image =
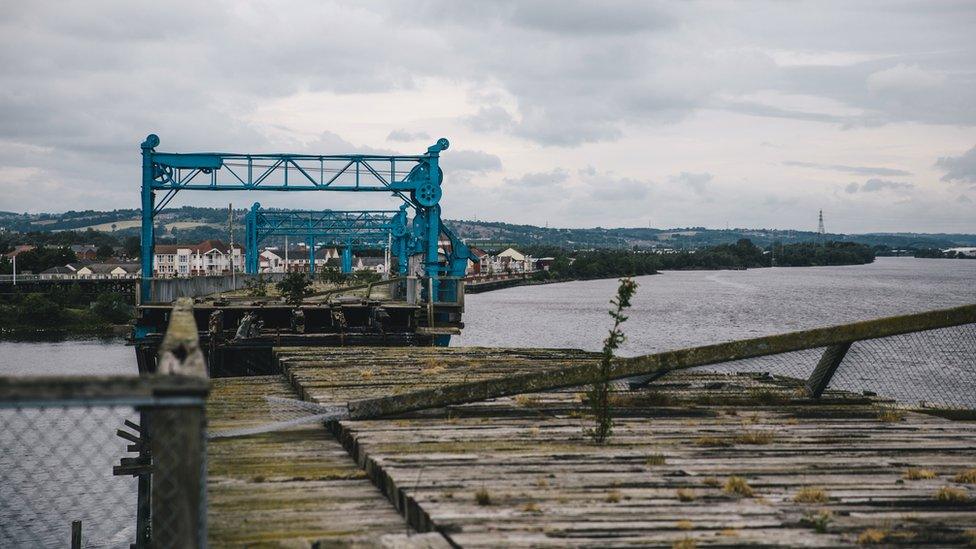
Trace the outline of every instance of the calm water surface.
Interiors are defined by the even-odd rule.
[[[625,327],[628,339],[621,354],[639,354],[783,332],[930,309],[976,303],[976,261],[902,258],[878,258],[874,264],[856,266],[758,269],[739,271],[680,271],[636,278],[640,285]],[[611,322],[606,312],[618,285],[617,280],[598,280],[514,288],[466,296],[463,335],[453,338],[452,345],[577,348],[599,350]]]

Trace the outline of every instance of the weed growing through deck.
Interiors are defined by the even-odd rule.
[[[972,468],[961,472],[956,475],[953,480],[957,483],[968,484],[976,484],[976,468]]]
[[[735,443],[744,444],[763,445],[771,443],[774,438],[774,433],[770,431],[745,431],[734,437]]]
[[[541,514],[541,509],[536,502],[526,502],[522,507],[522,512],[537,514]]]
[[[917,468],[910,468],[903,472],[902,477],[907,480],[915,480],[932,479],[937,477],[937,474],[933,471],[927,469]]]
[[[537,406],[539,403],[537,398],[525,394],[515,395],[514,401],[518,406],[527,407]]]
[[[947,486],[944,486],[937,491],[934,496],[937,501],[949,503],[966,503],[969,501],[969,497],[966,491],[960,489]]]
[[[476,491],[474,495],[477,504],[483,506],[487,506],[492,504],[491,498],[489,492],[485,487],[482,487]]]
[[[805,487],[800,489],[794,497],[794,501],[798,503],[826,503],[829,499],[828,493],[821,488],[815,487]]]
[[[903,411],[892,409],[883,409],[878,412],[877,419],[884,423],[896,423],[902,421],[906,415]]]
[[[692,522],[688,520],[681,520],[676,523],[676,527],[681,530],[692,530],[694,526]]]
[[[772,405],[785,404],[790,400],[789,396],[782,392],[773,390],[768,388],[756,388],[749,391],[749,397],[754,403],[766,405]]]
[[[721,485],[720,481],[714,477],[707,477],[703,479],[702,483],[706,486],[715,488]]]
[[[694,491],[689,489],[678,489],[676,492],[676,496],[679,501],[686,502],[690,502],[696,500],[696,495]]]
[[[367,369],[360,371],[360,375],[363,380],[369,380],[373,378],[374,372],[370,369]]]
[[[593,428],[584,429],[584,434],[590,437],[598,444],[604,444],[612,434],[613,426],[613,420],[610,407],[610,378],[614,353],[624,341],[625,337],[619,326],[628,319],[622,312],[631,305],[630,301],[639,285],[630,278],[620,279],[620,284],[615,298],[610,301],[613,307],[608,313],[614,321],[613,326],[604,342],[598,375],[599,380],[588,389],[587,396],[595,424]]]
[[[695,549],[697,546],[695,540],[691,538],[684,538],[674,542],[671,549]]]
[[[861,545],[869,545],[880,544],[884,542],[888,534],[887,530],[881,530],[873,528],[869,528],[860,534],[857,539],[857,543]]]
[[[753,489],[748,484],[744,478],[736,476],[730,476],[727,480],[722,490],[727,494],[742,497],[753,497],[754,493]]]
[[[700,446],[709,447],[727,447],[732,446],[732,442],[728,440],[717,437],[711,436],[703,436],[696,439],[696,444]]]
[[[816,513],[806,514],[801,520],[801,525],[812,527],[817,533],[824,533],[827,531],[829,524],[833,519],[833,515],[829,510],[821,509]]]
[[[617,490],[612,490],[606,495],[605,501],[609,503],[619,503],[621,500],[621,493]]]
[[[664,465],[666,462],[666,457],[662,454],[651,454],[645,459],[645,464],[649,466],[655,466]]]
[[[963,536],[965,540],[969,546],[976,547],[976,529],[971,529],[963,532]]]

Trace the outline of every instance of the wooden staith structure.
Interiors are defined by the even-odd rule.
[[[828,390],[815,400],[800,380],[755,375],[673,372],[646,388],[614,393],[616,426],[609,445],[597,446],[582,434],[587,422],[578,389],[565,389],[399,414],[383,419],[333,421],[326,426],[353,458],[346,460],[320,425],[210,441],[210,544],[242,544],[240,532],[267,543],[311,543],[323,537],[312,529],[329,524],[347,524],[364,509],[373,509],[377,524],[392,524],[390,510],[397,509],[411,528],[429,537],[406,536],[400,541],[473,547],[518,546],[725,546],[742,544],[833,546],[873,542],[895,545],[965,545],[976,533],[975,424],[896,410],[876,398]],[[274,421],[259,386],[324,404],[344,404],[394,396],[453,395],[451,388],[490,379],[519,378],[557,369],[576,370],[595,363],[595,355],[578,351],[516,349],[396,348],[279,349],[281,377],[215,380],[210,405],[211,431]],[[363,530],[356,543],[381,547],[389,530]],[[330,476],[353,476],[343,485]],[[293,474],[291,464],[308,468]]]

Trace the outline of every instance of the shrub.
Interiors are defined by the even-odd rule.
[[[111,324],[123,324],[132,319],[132,315],[131,308],[123,296],[115,293],[102,293],[91,305],[91,310],[97,317]]]
[[[26,296],[18,307],[17,316],[22,323],[34,326],[43,326],[50,327],[57,324],[63,320],[64,316],[64,311],[54,302],[42,294],[32,293]]]
[[[277,289],[284,298],[287,303],[294,305],[300,305],[304,299],[310,292],[309,288],[311,284],[306,275],[300,272],[289,272],[281,281],[276,284]]]
[[[475,500],[478,505],[485,506],[491,505],[492,501],[490,495],[488,491],[485,487],[482,487],[475,492]]]
[[[915,468],[908,468],[903,474],[903,478],[907,480],[912,480],[931,479],[937,476],[935,472],[927,469]]]
[[[969,501],[968,494],[963,490],[946,486],[939,489],[934,496],[937,501],[949,503],[965,503]]]
[[[976,468],[972,468],[961,472],[956,475],[953,480],[958,483],[969,484],[976,484]]]

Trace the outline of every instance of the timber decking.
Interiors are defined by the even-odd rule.
[[[976,466],[976,424],[895,411],[876,399],[828,390],[818,402],[802,396],[802,381],[764,376],[685,372],[669,374],[646,389],[618,393],[614,396],[616,425],[609,445],[596,446],[581,434],[586,422],[579,394],[572,390],[525,395],[378,420],[338,422],[332,428],[370,477],[419,531],[437,530],[462,547],[528,546],[726,546],[743,544],[833,546],[861,543],[959,545],[976,541],[975,486],[954,481],[956,475]],[[594,361],[593,354],[525,349],[320,349],[279,350],[286,376],[303,398],[328,404],[429,389],[490,375],[522,373],[538,367]],[[909,469],[924,469],[920,479],[907,478]],[[475,501],[479,491],[491,502],[484,506]]]
[[[281,431],[230,438],[211,439],[208,444],[208,536],[211,547],[275,547],[279,546],[306,547],[317,541],[324,547],[371,547],[404,546],[408,529],[405,523],[331,435],[318,423]],[[280,376],[214,379],[208,405],[208,419],[210,432],[267,424],[273,421],[264,396],[294,398],[295,394]],[[447,547],[440,535],[411,536],[411,547]]]

